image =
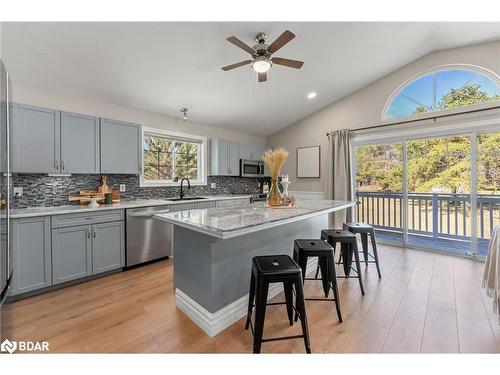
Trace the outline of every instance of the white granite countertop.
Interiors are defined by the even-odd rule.
[[[354,206],[355,202],[327,200],[298,200],[296,208],[266,208],[264,202],[259,202],[245,206],[235,207],[224,207],[182,211],[170,213],[153,215],[155,218],[221,239],[226,239],[288,223],[309,218]]]
[[[167,205],[171,205],[221,200],[242,199],[251,198],[251,195],[214,195],[212,196],[198,196],[203,199],[191,200],[174,201],[167,199],[149,199],[123,200],[119,203],[116,203],[109,205],[102,204],[95,208],[91,208],[87,206],[78,204],[49,207],[34,207],[15,209],[10,209],[10,218],[24,218],[41,216],[88,212],[118,209],[123,209],[145,207]]]

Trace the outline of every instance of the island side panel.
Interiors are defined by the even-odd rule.
[[[174,290],[179,289],[199,304],[205,308],[210,305],[210,301],[212,297],[211,282],[211,244],[218,240],[214,237],[210,236],[188,229],[174,225],[173,233],[174,267]]]

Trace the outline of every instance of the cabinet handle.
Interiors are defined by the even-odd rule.
[[[59,160],[56,160],[55,163],[55,168],[58,172],[59,170]]]
[[[66,161],[62,160],[62,170],[65,170],[65,162]]]
[[[87,229],[87,238],[90,238],[91,236],[91,230],[89,229]]]
[[[96,232],[94,228],[93,231],[93,238],[96,238]]]

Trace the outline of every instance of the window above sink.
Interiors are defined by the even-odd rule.
[[[140,182],[140,187],[161,186],[179,186],[181,178],[188,178],[193,185],[207,185],[207,140],[205,137],[175,132],[166,130],[142,127],[142,171]]]

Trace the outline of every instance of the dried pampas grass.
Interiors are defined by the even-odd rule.
[[[274,150],[269,149],[265,151],[262,157],[263,160],[269,169],[271,174],[271,179],[275,180],[279,177],[281,169],[283,166],[288,156],[288,151],[283,148],[279,148]]]

